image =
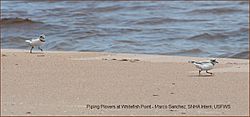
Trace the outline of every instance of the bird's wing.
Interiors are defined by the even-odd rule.
[[[202,64],[204,62],[195,62],[194,60],[193,64]]]
[[[201,69],[202,69],[203,66],[201,65],[203,64],[193,63],[194,64],[196,68]]]
[[[209,62],[193,62],[193,64],[199,69],[203,69],[201,70],[206,69],[207,69],[207,64],[209,64]]]

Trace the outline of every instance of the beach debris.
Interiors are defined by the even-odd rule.
[[[141,60],[138,59],[132,59],[128,61],[132,62],[136,62]]]
[[[37,55],[37,57],[44,57],[46,55]]]
[[[26,111],[26,114],[30,114],[32,113],[28,111],[27,113]]]
[[[176,110],[172,110],[172,109],[169,111],[178,111]]]
[[[187,114],[185,112],[181,112],[181,114]]]
[[[235,62],[228,62],[225,64],[238,64]]]
[[[127,59],[119,59],[121,60],[117,60],[120,61],[130,61]]]
[[[2,57],[6,57],[7,55],[6,54],[2,54]]]
[[[248,65],[248,63],[240,63],[232,62],[228,62],[225,64],[238,65]]]
[[[102,60],[110,60],[121,61],[128,62],[126,61],[131,62],[136,62],[141,60],[138,59],[125,59],[127,58],[118,59],[114,58],[110,59],[106,58],[102,58]]]

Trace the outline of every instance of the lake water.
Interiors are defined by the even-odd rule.
[[[248,24],[249,18],[248,1],[115,1],[90,1],[70,0],[66,1],[52,0],[19,0],[17,1],[1,1],[1,30],[2,48],[25,49],[29,52],[30,47],[26,44],[24,40],[37,37],[43,32],[46,36],[46,44],[42,48],[47,51],[91,51],[106,52],[151,54],[168,55],[193,56],[200,57],[221,57],[244,58],[249,58],[249,28]]]

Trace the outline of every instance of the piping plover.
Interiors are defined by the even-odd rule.
[[[189,61],[189,63],[193,63],[196,67],[197,68],[199,69],[199,76],[201,72],[202,71],[206,71],[206,73],[208,73],[212,75],[212,73],[207,71],[213,69],[216,63],[219,63],[215,60],[217,59],[212,59],[208,62],[201,62]]]
[[[32,53],[32,49],[36,46],[38,46],[38,50],[39,48],[42,52],[44,50],[40,48],[42,47],[39,46],[43,46],[41,45],[45,44],[45,35],[43,34],[41,35],[40,36],[40,37],[36,39],[29,40],[25,40],[25,42],[29,43],[30,47],[31,45],[30,53]]]

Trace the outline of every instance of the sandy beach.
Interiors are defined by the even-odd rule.
[[[15,50],[1,49],[1,111],[2,115],[245,115],[249,115],[249,59],[241,59],[217,58],[218,63],[211,72],[215,73],[212,76],[203,72],[201,76],[198,75],[198,70],[190,63],[187,62],[190,60],[205,61],[211,58],[204,58],[177,56],[149,55],[139,54],[124,54],[112,53],[90,52],[42,52],[35,52],[31,54],[26,50]]]

